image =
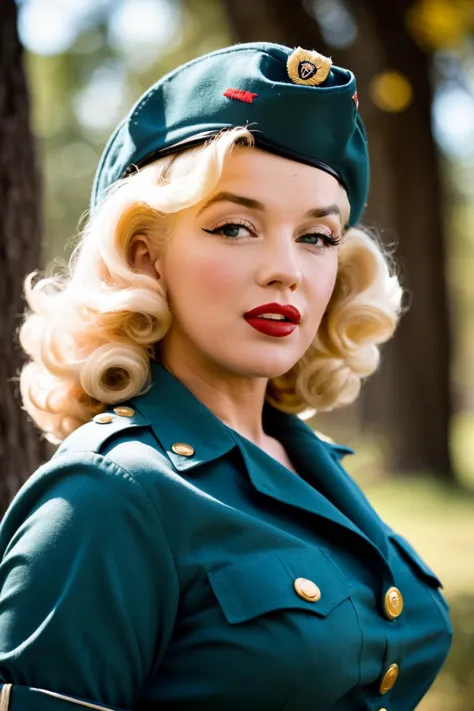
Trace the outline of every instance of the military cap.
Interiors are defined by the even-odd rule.
[[[235,45],[202,56],[179,67],[161,78],[144,93],[111,136],[100,160],[94,181],[91,202],[92,209],[103,199],[109,186],[135,170],[167,154],[174,153],[204,142],[223,129],[245,125],[252,133],[257,146],[282,156],[320,168],[335,176],[346,190],[351,207],[350,224],[356,224],[360,219],[367,197],[369,174],[368,152],[364,127],[358,111],[356,81],[352,71],[332,65],[332,60],[314,51],[261,42]]]

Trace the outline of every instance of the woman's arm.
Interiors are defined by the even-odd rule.
[[[78,456],[62,456],[54,459],[20,491],[7,513],[0,531],[0,681],[12,683],[10,709],[16,711],[15,695],[31,698],[34,705],[20,704],[21,711],[64,708],[57,698],[41,693],[41,707],[31,687],[83,699],[93,704],[126,710],[132,708],[142,688],[158,667],[172,632],[178,598],[178,585],[173,560],[161,525],[151,501],[135,479],[115,464],[96,454],[82,453]],[[15,686],[30,687],[28,694]]]

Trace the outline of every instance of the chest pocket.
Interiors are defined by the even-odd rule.
[[[405,561],[407,561],[411,569],[423,583],[427,584],[431,596],[434,600],[449,633],[453,633],[452,625],[449,614],[449,608],[445,599],[440,590],[443,586],[441,581],[437,575],[421,557],[407,540],[399,534],[391,533],[389,537]]]
[[[208,574],[209,580],[227,621],[231,624],[239,624],[267,613],[281,609],[298,609],[307,611],[321,617],[326,617],[343,601],[349,597],[354,589],[337,565],[325,552],[319,549],[300,551],[274,551],[252,555],[249,559],[241,563],[229,565]],[[314,601],[305,600],[295,589],[295,581],[300,578],[310,581],[319,588],[320,598]],[[303,583],[302,589],[311,592],[315,589]]]
[[[313,549],[281,550],[248,555],[247,559],[209,573],[209,580],[223,615],[221,666],[236,669],[246,669],[246,674],[257,678],[264,699],[270,688],[279,698],[271,708],[301,708],[305,706],[304,700],[317,698],[321,705],[317,708],[331,708],[338,696],[346,693],[356,685],[360,677],[360,662],[362,647],[362,631],[351,597],[354,587],[335,562],[323,549]],[[295,582],[300,579],[300,592],[314,593],[317,585],[315,602],[309,601],[300,596],[295,588]],[[341,670],[341,659],[346,660]],[[259,695],[254,688],[254,698]],[[223,663],[227,654],[228,664]]]

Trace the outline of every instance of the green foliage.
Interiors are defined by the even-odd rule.
[[[44,178],[44,231],[45,263],[54,258],[62,260],[68,258],[80,225],[80,218],[86,215],[92,181],[100,155],[109,136],[116,124],[145,90],[161,76],[176,66],[199,55],[230,43],[228,30],[220,3],[214,0],[192,0],[175,6],[181,13],[178,36],[171,35],[165,49],[153,62],[137,67],[131,49],[124,47],[121,51],[110,39],[109,23],[116,4],[109,0],[98,5],[91,13],[87,26],[67,52],[54,56],[27,55],[27,68],[32,99],[32,115],[33,127],[38,139],[39,156]],[[102,76],[105,89],[107,81],[113,92],[113,101],[107,104],[106,97],[101,101],[100,92],[92,90]]]

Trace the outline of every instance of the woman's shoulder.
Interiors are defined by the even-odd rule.
[[[143,483],[148,477],[166,473],[170,467],[169,461],[154,434],[149,419],[135,408],[129,405],[113,406],[97,415],[89,422],[81,426],[65,439],[52,458],[50,465],[60,467],[70,462],[87,456],[97,466],[98,470],[107,473],[110,467],[121,470],[125,474]]]
[[[150,421],[134,408],[126,405],[111,407],[96,415],[88,422],[79,427],[62,442],[53,456],[53,460],[66,455],[70,456],[80,452],[101,453],[112,440],[123,439],[130,441],[137,441],[146,436],[150,429]]]
[[[155,517],[157,512],[149,481],[153,477],[156,482],[162,474],[166,476],[169,461],[160,450],[158,443],[151,432],[148,421],[138,412],[116,407],[98,415],[89,422],[81,426],[66,438],[48,462],[41,465],[28,479],[13,499],[3,521],[4,527],[10,522],[21,520],[43,507],[61,509],[92,520],[96,514],[102,515],[106,504],[108,519],[116,513],[120,517],[126,508],[141,509],[151,517]]]

